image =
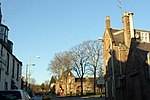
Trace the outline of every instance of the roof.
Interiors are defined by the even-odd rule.
[[[114,42],[117,47],[119,44],[120,43],[122,43],[123,45],[124,41],[124,30],[122,29],[117,29],[111,28],[110,31],[112,35],[113,44]],[[135,29],[135,31],[136,33],[141,32],[149,32],[150,34],[150,31],[145,30]],[[141,48],[145,47],[145,50],[147,48],[148,49],[150,48],[144,46],[149,45],[147,44],[143,44],[141,45],[142,47]]]
[[[150,43],[142,43],[136,42],[136,49],[141,58],[145,61],[147,60],[147,53],[150,52]]]
[[[124,33],[122,29],[111,29],[110,32],[112,33],[113,43],[114,41],[115,45],[119,45],[119,43],[123,43],[124,41],[124,34],[122,33]]]
[[[71,71],[69,70],[67,70],[62,73],[62,77],[66,75],[68,76],[69,72],[71,77],[75,77]]]

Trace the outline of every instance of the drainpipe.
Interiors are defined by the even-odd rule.
[[[149,76],[150,79],[150,52],[148,52],[147,56],[148,64]]]

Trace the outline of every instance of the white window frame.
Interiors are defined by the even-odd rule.
[[[150,42],[149,39],[150,41],[149,37],[149,33],[147,32],[140,32],[140,38],[142,42]]]

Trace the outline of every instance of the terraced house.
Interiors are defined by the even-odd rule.
[[[13,53],[13,45],[12,40],[11,42],[8,38],[8,32],[9,30],[7,26],[3,24],[2,25],[2,21],[1,6],[0,8],[0,90],[5,90],[16,89],[20,89],[21,87],[21,74],[22,66],[22,62],[17,59]]]
[[[121,29],[117,29],[111,28],[110,22],[110,18],[108,15],[106,18],[106,26],[105,31],[103,37],[103,42],[104,64],[105,81],[106,85],[106,100],[149,100],[150,96],[149,94],[150,92],[150,31],[139,29],[135,29],[133,23],[133,13],[128,12],[130,13],[125,12],[122,18],[123,27],[125,28]]]

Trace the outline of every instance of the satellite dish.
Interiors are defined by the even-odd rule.
[[[135,38],[139,39],[138,38],[140,37],[139,34],[136,33],[135,36]]]

